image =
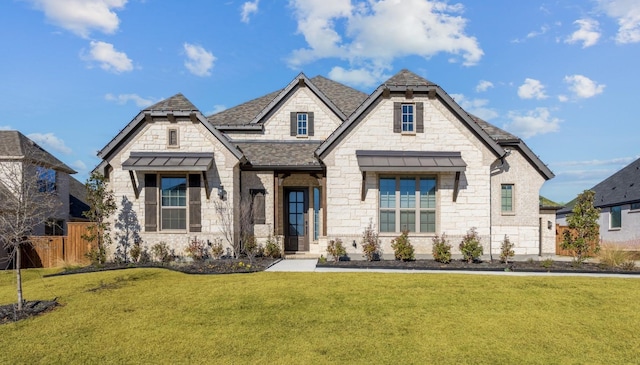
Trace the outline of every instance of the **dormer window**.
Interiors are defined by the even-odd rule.
[[[307,113],[297,113],[297,136],[305,137],[308,136],[308,117]]]
[[[176,128],[169,128],[167,134],[167,146],[170,147],[175,148],[179,147],[178,133],[178,129]]]

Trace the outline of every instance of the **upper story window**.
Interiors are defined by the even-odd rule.
[[[617,229],[621,228],[622,223],[621,220],[622,216],[621,213],[621,206],[614,206],[610,208],[610,229]]]
[[[402,104],[402,132],[411,133],[415,132],[414,117],[414,104]]]
[[[514,209],[513,208],[513,196],[514,184],[501,184],[501,211],[504,213],[513,213]]]
[[[170,147],[179,147],[178,130],[177,128],[169,128],[167,132],[167,146]]]
[[[36,169],[37,180],[38,188],[39,192],[52,192],[56,191],[56,171],[52,169],[47,168],[38,166]]]
[[[308,136],[308,114],[306,113],[298,113],[297,116],[297,136]]]

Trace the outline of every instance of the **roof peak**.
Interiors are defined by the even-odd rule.
[[[148,107],[142,110],[148,111],[157,110],[155,111],[178,110],[183,110],[196,111],[199,109],[181,93],[178,93],[170,97]]]
[[[402,69],[382,84],[388,86],[432,86],[436,84],[418,75],[407,69]]]

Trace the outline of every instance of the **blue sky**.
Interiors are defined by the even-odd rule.
[[[521,137],[557,176],[544,184],[541,193],[551,199],[565,203],[639,157],[640,124],[633,108],[638,104],[640,45],[640,4],[637,0],[529,1],[331,0],[176,1],[154,0],[3,0],[0,4],[0,46],[4,53],[0,61],[0,129],[18,129],[79,172],[75,177],[82,181],[99,162],[95,154],[146,106],[181,92],[207,115],[282,88],[301,71],[310,77],[322,75],[367,92],[404,67],[440,85],[465,109]]]

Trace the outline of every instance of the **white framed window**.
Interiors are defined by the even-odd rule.
[[[161,209],[160,213],[161,219],[161,230],[185,230],[187,227],[187,180],[186,176],[161,176],[161,187],[160,191],[161,197]]]
[[[502,213],[509,214],[514,214],[514,184],[501,184],[501,209]]]
[[[179,138],[178,129],[176,128],[168,128],[167,133],[167,146],[170,147],[179,147]]]
[[[297,113],[297,136],[301,136],[305,137],[308,136],[308,114],[306,113]]]
[[[610,212],[609,227],[611,229],[620,229],[622,225],[622,214],[621,206],[614,206],[610,208]]]
[[[415,119],[414,109],[414,104],[401,104],[401,129],[403,133],[415,133],[415,125],[414,121]]]
[[[411,232],[436,233],[436,177],[400,176],[402,177],[379,177],[379,226],[380,232],[401,232],[405,230]]]

